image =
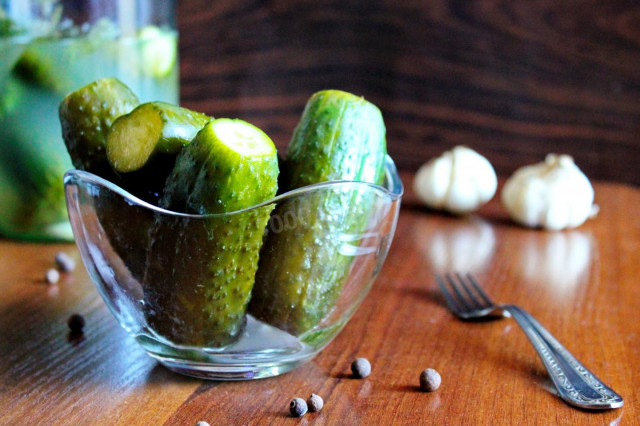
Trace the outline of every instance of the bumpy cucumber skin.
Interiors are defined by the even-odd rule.
[[[62,135],[73,164],[78,169],[91,172],[109,180],[113,180],[114,175],[107,159],[105,144],[108,131],[113,122],[119,117],[132,111],[139,103],[137,96],[123,83],[114,78],[104,78],[95,81],[67,95],[59,105],[59,114],[62,130]]]
[[[212,122],[206,125],[178,157],[174,170],[168,179],[161,205],[169,209],[199,214],[216,212],[221,214],[192,220],[159,217],[154,226],[144,281],[145,303],[145,315],[150,328],[160,335],[177,344],[189,346],[220,347],[231,343],[238,338],[244,328],[246,309],[253,285],[265,229],[273,204],[239,213],[225,213],[252,206],[273,198],[277,190],[278,163],[274,146],[272,156],[245,158],[217,144]]]
[[[185,145],[189,144],[203,126],[214,118],[207,115],[164,102],[157,101],[141,104],[129,113],[121,116],[114,122],[108,133],[106,142],[107,156],[110,165],[117,174],[127,189],[144,200],[157,204],[161,196],[167,178],[173,169],[177,156]],[[137,117],[143,116],[148,113],[157,115],[161,124],[160,135],[153,150],[144,163],[140,165],[138,169],[123,171],[120,165],[122,160],[117,157],[111,147],[115,138],[122,137],[128,125],[139,126]],[[137,140],[130,140],[125,143],[136,144]]]
[[[295,335],[299,335],[313,328],[330,313],[348,276],[353,257],[341,253],[342,242],[338,237],[345,234],[358,234],[365,228],[371,204],[366,195],[352,189],[330,193],[323,192],[292,199],[279,205],[273,213],[273,218],[295,218],[294,226],[277,230],[271,229],[262,251],[249,310],[255,317]],[[384,123],[379,109],[362,98],[345,92],[330,90],[316,93],[310,98],[292,138],[282,173],[288,190],[326,181],[345,180],[380,183],[383,177],[386,148]]]
[[[337,180],[348,180],[375,183],[379,183],[382,179],[386,149],[386,132],[381,112],[376,106],[362,98],[349,93],[337,90],[325,90],[314,94],[309,100],[289,145],[286,160],[286,167],[283,171],[286,175],[286,179],[289,190],[316,183]]]
[[[117,118],[132,111],[139,103],[137,96],[123,83],[115,78],[103,78],[88,84],[68,94],[59,105],[59,115],[63,138],[74,167],[97,175],[132,192],[113,170],[108,162],[105,145],[109,128]],[[146,250],[147,233],[152,221],[138,214],[134,215],[130,214],[131,208],[127,202],[119,198],[100,197],[96,202],[96,213],[113,249],[128,267],[133,277],[139,280],[144,270],[144,264],[138,259],[143,258]]]

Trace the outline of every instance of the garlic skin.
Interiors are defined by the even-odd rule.
[[[574,228],[584,223],[597,207],[593,205],[594,197],[594,190],[589,180],[575,164],[572,156],[548,154],[544,162],[520,168],[506,181],[501,193],[502,203],[514,221],[528,227],[541,227],[548,230],[558,230]]]
[[[457,214],[466,214],[478,209],[493,197],[497,188],[497,179],[495,171],[487,159],[473,150],[464,146],[456,146],[451,151],[447,151],[421,166],[415,177],[414,184],[414,190],[419,200],[431,208],[445,210]]]

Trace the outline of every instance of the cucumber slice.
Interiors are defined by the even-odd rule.
[[[177,155],[181,150],[183,146],[188,144],[205,124],[213,119],[204,114],[164,102],[157,101],[142,104],[129,113],[114,122],[107,137],[107,156],[114,170],[125,173],[138,170],[146,166],[156,155],[167,154]]]
[[[133,192],[147,200],[150,196],[161,192],[166,180],[174,165],[176,157],[185,145],[189,144],[203,126],[212,119],[206,115],[164,102],[149,102],[138,106],[131,112],[118,118],[110,128],[106,140],[106,154],[111,167],[119,174]]]
[[[67,95],[59,105],[59,114],[62,130],[62,135],[74,167],[91,172],[109,180],[114,180],[113,172],[107,158],[107,153],[105,148],[108,131],[114,121],[119,117],[130,112],[139,104],[138,98],[125,84],[114,78],[104,78],[95,81]]]
[[[156,78],[164,78],[171,74],[176,63],[177,59],[177,39],[174,33],[162,30],[155,26],[146,26],[140,30],[138,37],[141,43],[141,68],[144,74]]]
[[[207,218],[189,220],[182,218],[159,217],[152,231],[145,278],[145,315],[152,329],[177,344],[216,347],[224,346],[237,339],[244,328],[246,308],[252,289],[265,227],[272,209],[271,205],[238,213],[224,214],[256,205],[274,197],[277,191],[278,162],[275,146],[269,137],[256,127],[241,120],[217,119],[208,123],[182,151],[167,182],[160,204],[165,208],[199,214],[221,213]]]
[[[365,229],[372,203],[367,194],[352,190],[336,191],[331,193],[318,192],[279,204],[272,216],[276,219],[297,218],[295,226],[282,228],[269,233],[262,252],[249,310],[255,317],[298,336],[314,327],[329,314],[336,302],[348,274],[353,256],[340,250],[343,244],[339,236],[357,235]],[[347,180],[379,183],[383,177],[386,148],[384,122],[379,109],[362,98],[342,91],[330,90],[316,93],[309,100],[290,143],[282,174],[289,190],[316,183],[334,180]]]

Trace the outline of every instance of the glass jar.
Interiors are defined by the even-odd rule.
[[[116,77],[129,86],[142,102],[159,100],[178,104],[179,92],[177,38],[175,16],[175,0],[102,0],[80,1],[38,0],[0,0],[0,185],[0,235],[11,238],[41,241],[52,240],[73,240],[64,199],[63,174],[73,167],[62,138],[57,108],[66,94],[102,77]]]

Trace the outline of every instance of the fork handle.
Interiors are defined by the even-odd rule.
[[[545,366],[562,399],[571,405],[586,409],[605,409],[618,408],[623,405],[623,398],[607,386],[585,367],[556,339],[533,317],[520,307],[513,305],[505,305],[501,307],[509,312],[521,327],[533,345]]]

